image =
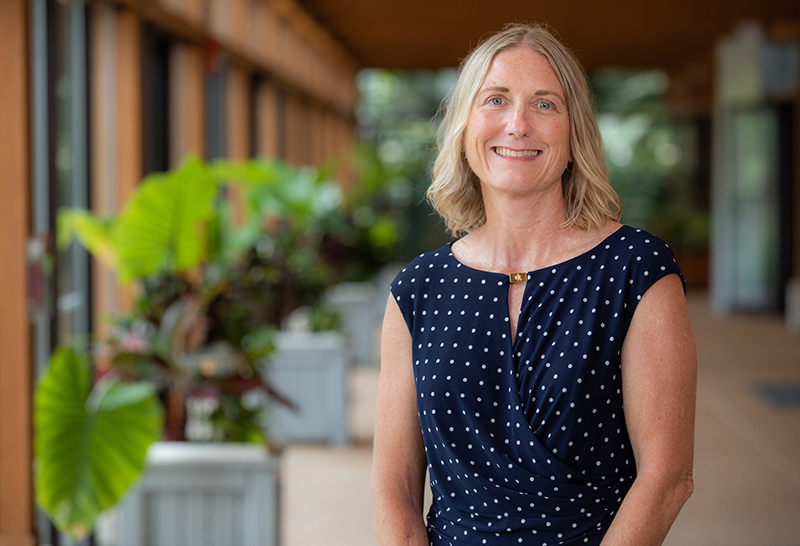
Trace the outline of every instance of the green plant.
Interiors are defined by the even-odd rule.
[[[152,385],[146,382],[128,383],[111,376],[105,377],[92,386],[91,368],[84,356],[70,349],[60,349],[53,354],[48,371],[42,378],[36,390],[34,410],[37,494],[38,502],[60,529],[76,540],[85,537],[93,528],[97,514],[114,505],[137,479],[143,469],[146,452],[150,444],[159,438],[162,428],[162,412]]]
[[[203,231],[215,221],[219,211],[215,210],[213,201],[219,189],[218,183],[204,165],[197,159],[190,159],[173,171],[147,176],[121,212],[115,217],[104,218],[82,209],[63,210],[59,215],[59,242],[63,247],[74,235],[96,257],[114,270],[124,283],[160,273],[180,274],[190,271],[209,256],[208,233]]]
[[[380,270],[383,265],[398,258],[406,229],[404,218],[411,195],[411,183],[403,169],[393,168],[381,159],[375,148],[367,145],[360,145],[353,149],[345,169],[354,180],[343,189],[343,201],[340,213],[327,217],[326,234],[323,244],[328,251],[331,263],[335,263],[342,278],[351,281],[367,280]]]
[[[185,440],[185,402],[190,395],[215,396],[225,408],[237,407],[242,394],[257,388],[286,403],[260,374],[258,363],[273,350],[272,334],[286,316],[299,305],[315,302],[324,289],[336,280],[319,251],[325,218],[334,213],[342,200],[337,185],[318,171],[294,168],[278,162],[263,161],[233,162],[221,161],[208,165],[192,157],[175,170],[147,176],[120,214],[106,219],[84,210],[64,211],[59,218],[61,245],[76,237],[90,252],[117,272],[121,280],[137,284],[134,308],[114,318],[111,337],[103,341],[109,365],[127,380],[148,380],[156,386],[167,408],[166,438]],[[264,440],[258,409],[250,409],[217,415],[219,440]],[[222,418],[230,414],[234,425]]]
[[[347,224],[342,192],[324,171],[293,168],[279,162],[261,161],[205,163],[190,157],[178,169],[146,177],[119,214],[104,218],[84,210],[63,210],[59,216],[59,243],[64,246],[75,239],[117,274],[121,282],[133,284],[134,301],[132,307],[110,318],[110,334],[99,340],[91,356],[99,379],[93,389],[87,353],[59,350],[37,392],[37,490],[40,502],[61,529],[75,537],[90,531],[97,513],[113,505],[140,474],[148,444],[160,437],[170,440],[186,440],[187,400],[215,400],[216,407],[208,416],[215,440],[266,442],[262,416],[269,400],[292,406],[260,373],[260,362],[274,350],[273,338],[282,321],[300,305],[316,306],[323,291],[342,277],[330,252],[331,226]],[[333,324],[331,317],[319,317],[328,326]]]

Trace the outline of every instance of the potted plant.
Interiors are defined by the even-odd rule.
[[[340,214],[331,217],[327,228],[329,245],[340,273],[340,282],[327,290],[324,296],[325,303],[341,315],[342,328],[347,334],[349,346],[356,363],[363,366],[375,364],[377,331],[386,303],[386,286],[377,287],[375,279],[387,264],[397,260],[402,250],[405,231],[404,218],[411,196],[411,185],[407,169],[387,166],[373,147],[361,145],[354,149],[344,170],[353,179],[353,183],[346,184],[343,191],[343,206]]]
[[[74,540],[81,539],[91,532],[98,514],[112,507],[127,490],[137,481],[145,463],[145,456],[149,445],[160,437],[162,428],[162,412],[151,384],[145,383],[125,383],[107,376],[94,384],[90,365],[82,353],[63,347],[53,354],[48,372],[40,379],[35,396],[35,436],[37,501],[60,530]]]
[[[324,442],[341,446],[346,445],[350,440],[350,434],[347,411],[349,399],[349,374],[352,358],[345,335],[338,331],[338,316],[318,307],[313,310],[309,308],[301,308],[292,321],[295,325],[284,331],[279,332],[276,341],[277,350],[264,363],[265,375],[269,376],[275,387],[296,403],[297,409],[275,406],[268,414],[267,421],[271,436],[280,443],[301,442]]]
[[[219,162],[210,166],[192,157],[173,171],[147,176],[119,215],[104,219],[83,210],[66,211],[58,219],[62,245],[74,236],[98,259],[112,268],[122,282],[134,283],[134,307],[112,318],[111,335],[97,343],[93,354],[100,381],[91,389],[91,373],[81,353],[57,352],[37,394],[36,422],[39,499],[60,529],[76,537],[90,531],[97,512],[112,506],[138,477],[148,444],[163,435],[168,440],[185,440],[192,420],[186,410],[192,400],[210,400],[214,406],[207,417],[206,440],[252,443],[243,450],[261,455],[242,458],[265,469],[267,457],[262,412],[270,398],[290,405],[261,373],[261,361],[274,351],[274,333],[287,313],[324,290],[330,276],[317,250],[321,236],[312,220],[330,213],[340,204],[336,186],[317,172],[291,168],[280,163],[257,161],[241,163]],[[82,377],[84,399],[73,398],[75,408],[89,401],[101,409],[112,403],[142,409],[140,421],[148,421],[150,433],[135,446],[117,445],[106,463],[115,469],[128,459],[130,472],[110,492],[105,481],[93,477],[104,458],[90,449],[79,450],[71,466],[78,469],[60,494],[53,494],[53,477],[68,445],[53,440],[66,437],[89,438],[95,418],[57,420],[60,409],[43,394],[70,390],[73,377]],[[150,457],[148,474],[156,474],[155,464],[175,465],[179,447],[152,449],[162,460]],[[142,426],[136,419],[119,418],[112,427],[120,435]],[[197,468],[217,472],[221,470],[193,450]],[[159,405],[152,402],[157,396],[164,408],[164,428],[160,429]],[[206,456],[220,450],[205,448]],[[76,513],[81,517],[59,515]]]

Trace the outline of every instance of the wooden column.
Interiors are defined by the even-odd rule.
[[[325,146],[324,117],[325,113],[322,107],[314,105],[311,109],[310,118],[311,139],[313,143],[311,161],[313,165],[319,165],[325,160]]]
[[[171,52],[170,91],[171,135],[170,140],[170,155],[172,167],[179,165],[187,155],[192,154],[202,158],[205,153],[205,122],[204,93],[205,85],[203,48],[186,43],[180,42],[174,45]]]
[[[226,109],[226,140],[227,159],[236,160],[247,160],[250,155],[249,130],[249,74],[241,68],[236,66],[231,66],[227,72]],[[238,224],[244,220],[244,210],[243,197],[240,187],[234,185],[228,188],[228,197],[234,205],[234,221]]]
[[[98,4],[92,12],[91,33],[95,46],[90,50],[91,76],[90,110],[92,126],[90,134],[91,183],[92,211],[106,215],[115,214],[120,208],[118,187],[119,177],[118,116],[117,21],[116,8],[107,4]],[[92,260],[93,286],[92,306],[96,334],[103,335],[107,330],[106,318],[120,309],[120,293],[116,274],[97,260]]]
[[[227,79],[226,107],[227,111],[226,121],[227,125],[227,156],[231,159],[240,160],[248,158],[250,154],[249,137],[249,103],[249,74],[244,70],[236,66],[231,66],[228,72]]]
[[[121,10],[118,14],[117,70],[118,92],[118,143],[119,195],[121,205],[125,203],[138,185],[143,175],[142,141],[143,137],[141,96],[142,98],[142,27],[139,15],[133,11]]]
[[[297,101],[293,93],[287,92],[285,103],[285,133],[283,137],[285,140],[286,160],[291,163],[295,164],[299,163],[298,152],[296,148],[298,125],[299,125],[297,109]]]
[[[278,157],[278,118],[277,89],[269,82],[264,82],[259,86],[258,93],[257,121],[258,125],[258,133],[259,137],[256,152],[258,156],[263,157],[275,158]]]
[[[32,376],[31,333],[28,320],[27,303],[26,244],[29,232],[30,191],[29,76],[29,27],[28,4],[27,0],[6,0],[0,3],[0,49],[3,53],[3,75],[0,83],[0,165],[3,181],[0,185],[0,267],[0,284],[3,288],[2,309],[0,313],[0,449],[0,546],[31,546],[35,543],[32,474],[32,457],[31,406]]]
[[[138,13],[123,9],[118,12],[117,21],[117,112],[118,196],[120,209],[126,203],[139,184],[143,175],[143,161],[142,78],[142,23]],[[131,308],[133,295],[130,287],[123,287],[120,292],[120,307]]]

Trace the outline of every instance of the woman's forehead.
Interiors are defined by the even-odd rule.
[[[553,94],[563,98],[563,90],[559,79],[546,57],[526,44],[521,44],[512,48],[500,51],[495,55],[481,84],[477,90],[478,94],[492,91],[505,92],[521,90],[526,88],[536,95]]]

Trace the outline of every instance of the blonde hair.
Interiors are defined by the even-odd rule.
[[[525,44],[546,58],[564,90],[570,124],[570,141],[572,160],[562,176],[562,188],[565,202],[566,224],[581,229],[600,227],[610,220],[619,220],[621,213],[621,203],[618,195],[611,186],[603,152],[602,141],[595,117],[585,73],[573,54],[546,29],[538,25],[510,24],[478,45],[462,62],[458,81],[443,104],[443,117],[437,140],[439,154],[433,166],[433,181],[427,192],[428,199],[433,207],[443,218],[450,233],[455,236],[468,233],[484,224],[486,220],[480,182],[468,164],[463,149],[464,134],[475,97],[481,86],[494,58],[501,52]]]

